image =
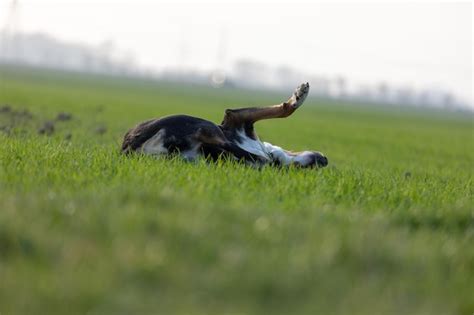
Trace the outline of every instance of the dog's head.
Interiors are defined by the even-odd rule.
[[[311,168],[315,167],[319,168],[326,167],[328,164],[328,160],[326,156],[320,152],[314,151],[304,151],[299,153],[298,153],[294,159],[294,164],[301,167],[306,168]]]

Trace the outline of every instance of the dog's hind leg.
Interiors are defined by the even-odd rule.
[[[223,120],[221,124],[222,128],[236,128],[245,124],[252,124],[260,120],[275,118],[282,118],[290,116],[296,109],[302,105],[309,92],[309,83],[303,83],[297,88],[293,94],[287,101],[280,104],[266,107],[259,107],[235,109],[227,109]]]

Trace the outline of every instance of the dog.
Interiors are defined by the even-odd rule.
[[[178,154],[186,160],[191,161],[203,156],[212,160],[216,160],[223,156],[229,156],[233,159],[241,160],[253,165],[261,165],[268,164],[278,166],[286,166],[293,165],[305,168],[320,168],[328,165],[328,160],[323,153],[315,151],[291,152],[269,143],[260,141],[254,129],[254,123],[264,119],[281,118],[288,117],[302,105],[309,92],[309,83],[302,83],[288,100],[280,104],[266,107],[255,107],[226,110],[222,123],[218,125],[210,121],[195,117],[184,115],[174,115],[142,122],[127,132],[123,138],[122,151],[125,155],[134,152],[139,152],[150,155],[171,155]]]

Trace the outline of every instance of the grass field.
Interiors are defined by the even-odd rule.
[[[167,160],[141,156],[125,157],[119,154],[121,138],[127,129],[142,120],[174,113],[187,113],[220,122],[224,108],[279,103],[288,95],[205,88],[95,76],[75,75],[2,67],[0,71],[0,105],[9,104],[11,108],[0,113],[0,213],[0,314],[417,314],[474,314],[474,225],[473,192],[474,138],[473,115],[339,104],[310,99],[289,119],[259,122],[257,130],[262,139],[292,150],[310,149],[323,151],[331,164],[326,169],[312,170],[263,168],[259,170],[234,163],[187,163],[177,159]],[[54,120],[60,111],[70,113],[72,120],[55,122],[52,136],[40,135],[36,131],[46,120]]]

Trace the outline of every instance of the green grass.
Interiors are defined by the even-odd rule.
[[[121,138],[127,129],[142,120],[174,113],[187,113],[220,122],[224,108],[279,103],[286,95],[186,86],[181,88],[173,84],[27,70],[3,66],[0,70],[0,104],[10,104],[15,111],[26,109],[34,115],[32,119],[16,117],[14,129],[0,134],[0,314],[462,314],[471,315],[474,310],[474,225],[473,194],[474,132],[473,115],[339,104],[310,99],[289,119],[258,122],[257,129],[262,139],[292,150],[310,149],[322,151],[329,157],[330,167],[320,170],[279,169],[265,168],[259,170],[226,161],[216,164],[186,163],[178,159],[159,159],[143,156],[124,157],[118,153]],[[36,131],[43,121],[52,119],[61,111],[72,113],[72,121],[56,122],[56,132],[51,136],[38,135]],[[0,113],[0,127],[12,125],[12,114]],[[98,126],[107,126],[107,132],[101,136],[95,131]]]

